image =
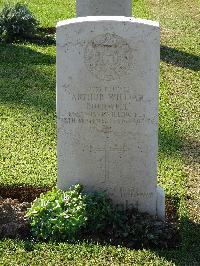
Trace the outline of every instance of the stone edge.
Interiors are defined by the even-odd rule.
[[[165,220],[165,194],[163,189],[159,186],[157,186],[157,191],[156,206],[156,214],[159,219],[164,220]]]
[[[74,18],[66,20],[59,21],[56,26],[56,28],[72,24],[86,22],[96,22],[109,21],[126,22],[130,22],[134,23],[143,24],[159,28],[159,22],[155,21],[148,20],[144,19],[130,17],[118,16],[89,16],[85,17],[82,17]]]

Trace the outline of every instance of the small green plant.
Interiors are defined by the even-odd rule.
[[[18,3],[17,3],[13,5],[9,4],[5,4],[3,8],[0,13],[0,39],[3,41],[10,42],[17,39],[25,39],[32,36],[35,33],[37,29],[38,23],[36,19],[30,11],[26,5]]]
[[[85,198],[86,207],[87,223],[87,229],[92,232],[100,232],[106,229],[106,227],[112,223],[115,215],[115,211],[111,201],[107,198],[105,194],[100,192],[96,192],[91,194],[87,194]]]
[[[84,197],[81,193],[81,186],[77,184],[65,192],[55,188],[45,194],[41,194],[40,198],[37,198],[32,204],[31,208],[28,210],[27,215],[30,221],[32,233],[34,237],[38,239],[45,240],[50,239],[57,240],[74,239],[78,231],[81,227],[85,226],[86,222],[86,207],[84,201]]]

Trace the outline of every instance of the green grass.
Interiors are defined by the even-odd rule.
[[[21,0],[18,2],[23,3],[25,3],[33,13],[38,20],[39,20],[41,28],[42,27],[54,27],[58,21],[63,20],[69,18],[75,17],[75,1],[73,0],[64,0],[66,1],[58,0],[40,0],[39,2],[36,0]],[[2,6],[6,1],[4,0],[0,0],[0,6]],[[9,0],[9,3],[13,3],[17,2],[17,0]]]
[[[114,248],[111,246],[103,246],[96,244],[89,244],[85,243],[77,244],[72,245],[72,244],[61,243],[59,244],[51,243],[47,244],[43,243],[35,245],[33,251],[26,252],[26,243],[19,241],[14,241],[8,240],[0,243],[0,247],[2,258],[0,265],[77,265],[137,265],[155,265],[159,266],[166,265],[174,265],[174,264],[161,257],[154,252],[145,250],[137,251],[132,251],[122,247]]]
[[[199,109],[200,59],[199,35],[200,13],[200,2],[196,0],[171,0],[167,1],[139,0],[134,2],[133,14],[138,17],[160,20],[161,26],[161,63],[159,123],[160,127],[159,138],[159,182],[164,188],[167,195],[173,199],[178,209],[181,227],[182,243],[180,249],[167,251],[155,250],[130,250],[125,248],[82,243],[73,245],[66,243],[55,244],[51,243],[39,243],[35,245],[28,251],[30,244],[22,241],[10,240],[0,241],[0,265],[102,265],[200,265],[200,235],[199,162],[197,148],[200,129],[198,118]],[[1,155],[0,172],[0,183],[5,185],[30,184],[37,186],[45,186],[55,184],[57,172],[56,155],[55,97],[55,45],[46,45],[26,44],[0,45],[0,82],[1,112],[0,151]],[[75,16],[75,0],[61,1],[39,1],[31,0],[26,2],[40,21],[42,27],[50,27],[55,26],[56,21]],[[0,6],[4,2],[0,1]]]
[[[1,105],[1,144],[2,162],[0,165],[0,170],[1,176],[0,183],[9,184],[30,184],[43,186],[55,184],[56,176],[56,149],[55,136],[56,132],[55,125],[55,46],[47,46],[45,47],[27,44],[21,45],[0,45],[1,61],[0,75]]]

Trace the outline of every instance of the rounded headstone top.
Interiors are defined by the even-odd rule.
[[[93,23],[106,22],[113,22],[118,23],[116,22],[123,23],[131,23],[153,27],[159,28],[159,23],[156,21],[154,21],[143,19],[131,17],[117,16],[90,16],[86,17],[81,17],[64,20],[58,22],[56,26],[57,28],[67,26],[71,24],[84,23],[88,23],[95,22]]]

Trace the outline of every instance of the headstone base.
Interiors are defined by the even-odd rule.
[[[157,186],[157,200],[156,204],[157,212],[157,217],[162,220],[165,220],[165,194],[163,189],[159,186]]]

